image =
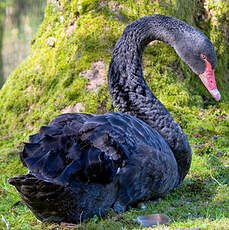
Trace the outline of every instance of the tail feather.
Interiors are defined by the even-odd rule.
[[[60,222],[64,220],[68,214],[68,209],[71,209],[71,199],[74,199],[73,193],[71,189],[63,186],[39,179],[32,175],[28,174],[26,175],[22,175],[9,179],[9,183],[15,186],[19,192],[21,199],[25,201],[27,206],[31,209],[37,218],[43,221],[51,221]]]
[[[9,179],[9,183],[16,187],[22,199],[33,212],[37,218],[43,221],[56,222],[66,222],[75,223],[94,216],[95,215],[104,215],[116,200],[117,188],[114,184],[103,185],[95,184],[91,184],[79,182],[75,183],[70,186],[66,186],[42,179],[39,179],[35,176],[31,174],[21,175]]]

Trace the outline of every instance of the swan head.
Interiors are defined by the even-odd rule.
[[[219,90],[217,88],[215,78],[214,69],[216,65],[217,59],[214,47],[209,39],[202,33],[196,30],[195,30],[188,33],[183,36],[176,42],[175,49],[178,54],[185,63],[191,68],[194,73],[198,75],[205,86],[216,101],[219,101],[221,97]]]

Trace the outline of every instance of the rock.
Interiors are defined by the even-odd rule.
[[[79,73],[88,79],[88,84],[87,88],[89,91],[94,90],[100,85],[104,85],[105,83],[105,65],[103,61],[99,61],[92,63],[91,68],[92,69],[81,71],[83,72]]]

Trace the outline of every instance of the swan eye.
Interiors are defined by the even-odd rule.
[[[206,60],[206,55],[202,54],[200,55],[202,59]]]

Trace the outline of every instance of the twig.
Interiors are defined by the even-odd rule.
[[[217,180],[215,180],[217,179],[213,177],[210,169],[210,177],[220,186],[224,186]]]
[[[7,229],[10,229],[10,226],[6,219],[3,215],[1,215],[2,219],[3,220],[5,224]]]
[[[80,215],[80,225],[81,227],[82,218],[81,220],[83,212],[83,210]]]

